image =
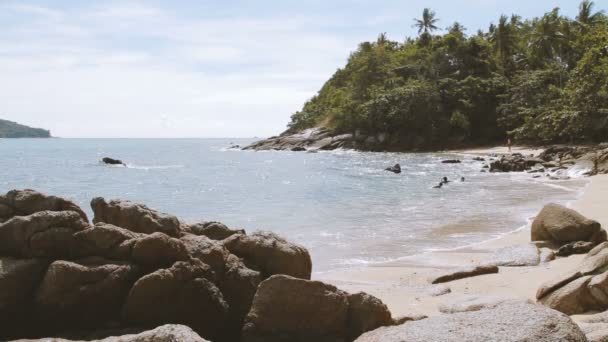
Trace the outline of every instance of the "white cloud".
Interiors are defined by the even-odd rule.
[[[316,28],[329,18],[305,16],[291,18],[278,16],[266,18],[241,16],[198,19],[180,17],[172,12],[139,3],[126,4],[122,2],[68,13],[39,6],[21,5],[8,6],[14,13],[23,15],[23,19],[0,34],[0,113],[7,118],[51,129],[54,135],[67,137],[86,136],[236,136],[273,135],[283,130],[291,114],[313,95],[323,82],[345,59],[352,45],[336,36],[322,32]]]

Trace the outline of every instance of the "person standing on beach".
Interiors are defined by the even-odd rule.
[[[511,147],[512,143],[510,137],[509,138],[508,136],[507,141],[508,152],[511,152]]]

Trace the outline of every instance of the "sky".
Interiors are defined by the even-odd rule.
[[[285,129],[291,115],[299,109],[346,60],[360,42],[375,40],[379,33],[386,32],[389,39],[400,41],[417,34],[412,25],[425,6],[435,10],[441,27],[446,27],[456,21],[462,23],[470,34],[486,28],[502,14],[516,13],[524,17],[540,16],[554,7],[560,7],[564,15],[575,17],[578,4],[577,0],[376,0],[251,0],[168,0],[162,1],[0,0],[0,118],[48,129],[57,137],[132,137],[136,138],[193,137],[263,137],[278,134]],[[608,0],[596,0],[596,9],[608,9]]]

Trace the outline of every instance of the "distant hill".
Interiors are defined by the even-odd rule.
[[[19,124],[15,122],[0,119],[0,138],[50,138],[51,136],[49,130],[42,129],[38,128],[34,128]]]

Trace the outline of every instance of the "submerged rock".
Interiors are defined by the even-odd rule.
[[[115,159],[108,157],[104,157],[103,159],[102,157],[102,162],[106,164],[115,165],[124,165],[124,164],[121,160],[117,159]]]
[[[401,173],[401,168],[400,164],[396,164],[393,166],[389,167],[385,169],[385,171],[389,171],[394,173],[397,174]]]
[[[449,164],[454,164],[461,163],[461,161],[456,159],[452,159],[448,160],[442,160],[442,163]]]
[[[471,341],[532,342],[553,342],[558,341],[581,342],[587,341],[585,335],[569,317],[556,311],[535,304],[513,303],[500,305],[494,308],[470,312],[457,313],[437,316],[392,327],[383,327],[364,334],[358,338],[355,342],[381,342],[430,341],[453,342]]]

